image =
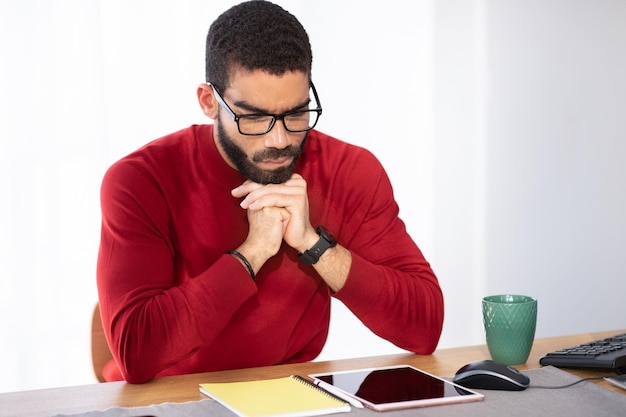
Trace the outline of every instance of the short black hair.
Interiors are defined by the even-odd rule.
[[[216,86],[222,92],[229,86],[229,77],[233,69],[240,67],[247,70],[262,70],[274,75],[282,75],[287,72],[301,71],[311,75],[312,59],[312,51],[307,33],[297,18],[279,6],[265,0],[253,0],[236,5],[219,16],[210,27],[206,41],[206,81]]]

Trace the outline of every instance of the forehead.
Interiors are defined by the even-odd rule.
[[[233,71],[229,78],[229,86],[224,93],[234,105],[243,104],[259,108],[271,113],[279,113],[290,110],[307,102],[309,98],[310,79],[308,73],[299,71],[293,72],[287,72],[281,75],[276,75],[263,71],[257,70],[251,71],[243,69]]]

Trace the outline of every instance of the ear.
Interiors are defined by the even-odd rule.
[[[203,83],[197,87],[197,93],[198,101],[203,112],[206,116],[214,120],[217,119],[218,109],[218,104],[214,94],[213,88],[209,84]]]

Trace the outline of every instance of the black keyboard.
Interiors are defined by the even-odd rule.
[[[550,365],[558,367],[577,368],[592,368],[613,370],[621,374],[626,373],[626,333],[615,335],[610,337],[555,351],[548,354],[540,359],[540,365]]]

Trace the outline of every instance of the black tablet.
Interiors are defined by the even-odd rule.
[[[312,380],[321,387],[331,392],[356,399],[366,407],[380,411],[476,401],[484,400],[484,396],[447,380],[432,375],[409,365],[399,365],[395,366],[335,372],[309,375]]]

